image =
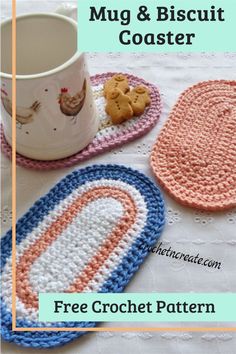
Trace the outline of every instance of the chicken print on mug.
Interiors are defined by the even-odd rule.
[[[62,88],[59,97],[59,103],[61,112],[65,115],[69,117],[72,117],[72,120],[75,124],[79,113],[83,107],[85,101],[86,95],[86,80],[85,78],[82,90],[77,93],[73,96],[68,92],[68,88]]]
[[[40,102],[36,101],[29,107],[23,107],[17,106],[16,109],[16,123],[17,123],[19,130],[22,126],[22,125],[31,123],[34,119],[35,114],[39,111],[40,107]],[[8,96],[6,92],[2,89],[1,90],[1,94],[2,92],[1,98],[2,104],[5,110],[9,115],[11,118],[12,116],[12,100],[7,97]]]

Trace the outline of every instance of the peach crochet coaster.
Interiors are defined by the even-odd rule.
[[[236,206],[236,81],[219,80],[203,82],[189,88],[182,94],[174,107],[155,144],[151,156],[151,166],[160,184],[180,203],[196,208],[208,210],[221,210]]]

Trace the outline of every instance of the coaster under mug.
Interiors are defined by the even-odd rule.
[[[148,133],[155,125],[158,121],[161,113],[161,100],[158,88],[154,85],[138,77],[125,73],[129,81],[129,85],[132,87],[139,85],[143,85],[149,88],[150,92],[151,100],[150,106],[146,108],[145,112],[141,116],[133,118],[119,125],[112,125],[105,111],[105,100],[103,96],[103,88],[104,82],[112,77],[115,73],[108,72],[91,77],[92,88],[94,93],[95,101],[99,114],[100,122],[99,131],[91,143],[83,150],[67,158],[51,161],[47,161],[33,160],[25,157],[19,154],[16,154],[16,159],[17,165],[32,169],[41,170],[48,170],[69,167],[84,161],[132,141]],[[1,128],[1,148],[4,154],[9,158],[11,158],[12,151],[11,147],[7,142],[4,136],[3,130]]]

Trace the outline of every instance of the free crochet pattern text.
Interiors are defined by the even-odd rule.
[[[89,311],[96,314],[101,314],[127,313],[134,314],[139,313],[143,314],[148,313],[165,313],[163,312],[172,313],[207,313],[215,313],[215,307],[213,303],[189,303],[185,301],[184,302],[168,303],[162,300],[157,300],[153,303],[149,301],[137,303],[130,300],[119,304],[114,302],[106,302],[98,300],[92,302],[90,309],[88,303],[69,302],[65,302],[61,300],[54,300],[54,313],[88,313]]]

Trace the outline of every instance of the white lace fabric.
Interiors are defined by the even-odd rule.
[[[162,96],[163,108],[161,118],[157,125],[149,134],[134,142],[73,167],[61,170],[40,172],[17,167],[17,217],[21,216],[38,198],[44,194],[58,181],[72,170],[93,164],[106,163],[123,164],[138,169],[153,179],[149,163],[149,157],[152,146],[171,108],[183,90],[196,82],[214,79],[235,79],[236,53],[210,54],[184,54],[106,53],[90,53],[88,59],[91,75],[109,71],[122,71],[136,75],[158,86]],[[236,209],[218,213],[203,212],[181,206],[171,199],[167,194],[163,193],[165,198],[166,206],[166,225],[161,240],[163,245],[184,253],[194,255],[198,253],[202,258],[210,258],[221,262],[221,269],[209,268],[154,254],[150,255],[128,287],[126,292],[209,292],[213,293],[224,292],[236,292],[235,276],[236,272]],[[50,353],[64,354],[106,354],[110,353],[119,354],[130,352],[143,353],[178,354],[188,353],[195,354],[203,353],[234,354],[236,346],[236,337],[235,332],[171,332],[167,330],[162,332],[124,332],[120,333],[110,332],[108,328],[115,324],[106,322],[107,332],[90,334],[62,348],[50,350]],[[2,155],[1,167],[3,188],[1,217],[2,229],[2,235],[11,225],[11,162]],[[17,5],[17,13],[44,11],[54,11],[61,1],[49,0],[33,1],[18,0]],[[172,324],[160,323],[140,324],[131,323],[132,328],[139,325],[168,327],[172,326],[209,327],[236,326],[235,324],[221,323],[184,323]],[[49,351],[20,348],[8,343],[2,343],[2,354],[49,353]],[[8,0],[2,2],[2,18],[9,16],[11,10]],[[116,323],[120,327],[127,326],[127,323]]]

